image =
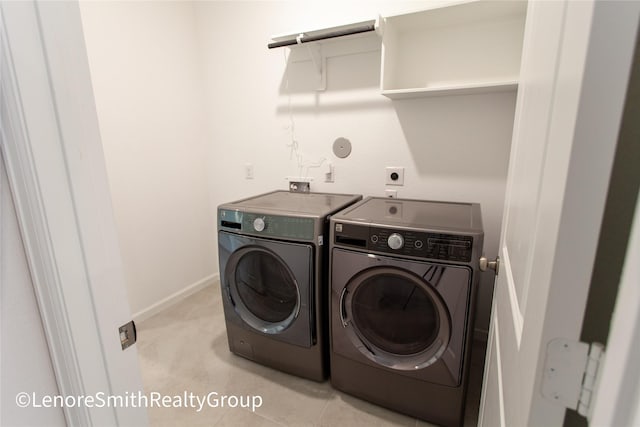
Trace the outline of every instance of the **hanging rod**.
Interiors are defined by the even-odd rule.
[[[268,44],[268,48],[270,49],[288,46],[334,38],[357,34],[374,31],[376,30],[375,21],[368,21],[366,24],[342,29],[328,29],[327,32],[323,32],[313,31],[318,34],[308,34],[302,33],[297,36],[288,36],[286,39],[272,42]]]

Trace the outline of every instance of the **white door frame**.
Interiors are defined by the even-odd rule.
[[[0,2],[0,67],[1,145],[38,303],[60,393],[64,396],[123,396],[143,391],[135,346],[121,351],[118,327],[131,320],[115,226],[78,4],[70,2]],[[147,421],[145,408],[121,408],[86,404],[63,408],[68,425],[145,425]]]
[[[547,345],[556,338],[578,340],[585,308],[622,113],[638,24],[640,3],[634,2],[567,1],[560,2],[531,1],[529,5],[512,153],[503,220],[500,255],[503,262],[496,286],[480,419],[481,425],[510,425],[555,426],[563,423],[565,409],[552,399],[544,398],[541,394]],[[520,165],[513,160],[519,149],[536,145],[544,148],[542,168],[522,177],[536,181],[536,191],[525,192],[513,181],[513,171],[527,161],[523,156]],[[525,229],[527,223],[537,232],[530,239],[505,240],[505,230]],[[548,96],[551,106],[538,110],[542,119],[521,108],[546,102]],[[511,205],[511,194],[525,195],[523,205]],[[549,32],[550,19],[558,18],[557,37]],[[517,251],[518,243],[530,244],[530,251]],[[534,216],[523,222],[522,213],[533,209]],[[539,59],[546,56],[550,61],[547,68],[534,67],[545,63]],[[545,130],[541,136],[531,130]],[[517,271],[510,266],[518,264]]]
[[[640,366],[638,362],[640,358],[640,312],[638,305],[640,298],[640,196],[636,203],[634,223],[632,227],[610,330],[598,393],[596,397],[591,424],[595,426],[640,426]]]

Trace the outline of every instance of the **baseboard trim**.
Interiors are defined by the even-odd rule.
[[[133,314],[132,317],[135,322],[141,322],[151,317],[161,311],[173,305],[187,297],[209,286],[211,286],[218,282],[220,274],[216,273],[200,280],[172,294],[148,307]]]

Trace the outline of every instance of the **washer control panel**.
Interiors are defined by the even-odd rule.
[[[255,218],[253,222],[253,227],[255,231],[260,232],[264,231],[266,225],[264,217],[257,217],[259,218]]]
[[[396,250],[402,249],[404,245],[404,239],[401,234],[396,233],[392,233],[387,239],[387,244],[391,249]]]
[[[282,238],[286,238],[306,240],[313,240],[315,223],[313,218],[272,215],[267,215],[255,213],[221,209],[219,212],[219,227],[222,229],[260,236]]]
[[[378,252],[417,257],[452,261],[471,262],[473,247],[473,236],[457,235],[444,233],[426,232],[398,229],[375,227],[365,227],[357,225],[336,223],[334,229],[334,243],[338,245],[356,247]]]

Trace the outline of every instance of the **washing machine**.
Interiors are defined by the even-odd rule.
[[[218,238],[220,279],[229,351],[254,361],[299,376],[319,381],[326,379],[328,372],[327,267],[328,237],[328,219],[331,214],[361,199],[359,195],[312,193],[296,193],[285,191],[276,191],[218,206]]]
[[[382,198],[366,198],[331,217],[330,326],[331,330],[330,368],[332,385],[337,389],[380,405],[432,423],[449,426],[461,425],[463,421],[478,280],[478,265],[483,243],[483,234],[480,205],[472,203],[458,203]]]

